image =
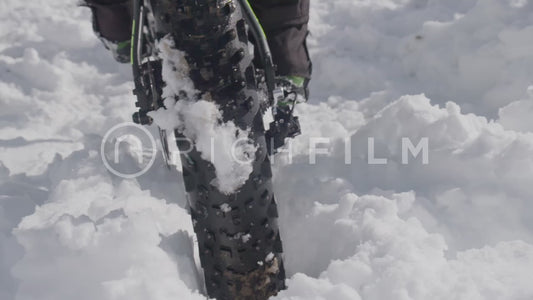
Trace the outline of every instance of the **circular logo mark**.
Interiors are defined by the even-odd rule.
[[[104,136],[101,145],[101,157],[105,166],[109,171],[117,176],[128,179],[135,178],[142,175],[148,171],[155,161],[157,151],[155,139],[145,127],[131,122],[125,122],[117,125],[108,130]]]

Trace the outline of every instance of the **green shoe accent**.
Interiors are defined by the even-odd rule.
[[[126,63],[130,61],[131,61],[131,53],[132,49],[131,45],[132,45],[130,40],[127,40],[122,42],[118,42],[116,45],[116,50],[112,50],[115,58],[118,61],[122,63]]]
[[[128,40],[121,42],[117,43],[117,49],[120,50],[125,49],[123,48],[128,48],[128,52],[129,51],[131,46],[131,41],[129,40]]]
[[[307,102],[306,82],[306,78],[299,76],[283,76],[277,78],[277,85],[283,89],[284,93],[284,99],[277,99],[277,107],[293,106],[297,103]]]
[[[305,78],[300,76],[286,76],[287,79],[292,82],[293,85],[300,88],[304,86],[305,80]]]
[[[291,105],[292,103],[293,105],[293,102],[287,101],[287,102],[283,100],[281,100],[277,102],[277,106],[280,107],[287,107]]]
[[[110,50],[115,60],[121,63],[126,63],[130,61],[130,55],[131,43],[130,41],[116,42],[108,40],[100,36],[100,39],[103,43],[106,48],[106,49]]]

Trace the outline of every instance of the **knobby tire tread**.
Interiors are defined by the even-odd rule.
[[[242,129],[250,128],[250,137],[258,147],[251,176],[238,191],[230,195],[222,194],[212,183],[216,176],[213,164],[201,158],[201,154],[195,148],[189,154],[182,154],[183,175],[195,231],[198,240],[201,264],[204,270],[208,295],[219,300],[265,300],[284,288],[285,273],[281,254],[282,247],[277,220],[278,210],[273,192],[271,167],[267,151],[260,107],[261,97],[253,63],[253,55],[249,49],[246,23],[238,2],[229,0],[152,0],[151,4],[159,32],[171,33],[177,49],[185,52],[190,71],[190,76],[202,99],[211,99],[220,107],[224,121],[232,121]],[[189,143],[178,138],[178,148],[189,149]],[[223,208],[223,204],[229,204],[231,211]]]

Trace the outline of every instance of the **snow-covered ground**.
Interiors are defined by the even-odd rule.
[[[389,300],[394,299],[533,299],[533,117],[533,2],[526,0],[313,0],[310,45],[315,72],[310,103],[299,106],[304,135],[294,140],[292,161],[286,153],[275,157],[274,171],[290,287],[275,299]],[[0,299],[48,299],[205,299],[199,292],[190,239],[191,225],[186,209],[180,172],[166,169],[159,153],[154,166],[137,180],[123,180],[106,171],[99,154],[102,137],[113,126],[130,119],[134,104],[129,66],[116,64],[92,34],[89,11],[68,0],[27,1],[1,0],[0,13]],[[403,164],[403,138],[408,138],[415,144],[428,139],[428,164],[423,163],[422,155]],[[317,154],[316,164],[310,164],[309,145],[318,142],[329,154]],[[375,158],[387,158],[387,164],[369,164],[369,144],[374,145]],[[134,157],[123,164],[136,165]]]

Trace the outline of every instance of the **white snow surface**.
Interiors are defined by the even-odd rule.
[[[312,0],[310,49],[315,65],[311,101],[298,107],[304,134],[292,142],[292,155],[283,153],[274,157],[274,178],[289,286],[274,299],[380,299],[533,299],[533,189],[533,125],[531,115],[533,111],[533,2],[526,0]],[[99,154],[100,141],[108,129],[129,119],[135,109],[129,65],[117,65],[92,33],[89,11],[68,0],[28,1],[5,0],[0,2],[0,232],[0,299],[55,299],[203,299],[193,259],[192,232],[180,171],[166,169],[160,152],[152,169],[135,180],[123,180],[106,171]],[[428,139],[428,164],[422,164],[422,154],[403,165],[402,141],[406,137],[414,143]],[[214,121],[218,116],[212,104],[206,101],[177,108],[198,112],[196,117]],[[387,158],[387,164],[369,164],[369,138],[373,138],[375,158]],[[193,130],[211,130],[216,136],[216,121]],[[161,122],[175,127],[178,119],[161,117]],[[122,164],[137,164],[134,156]],[[308,163],[316,155],[316,164]]]

